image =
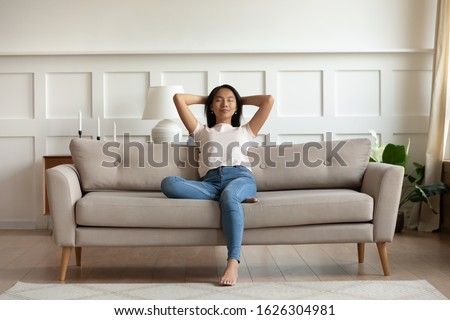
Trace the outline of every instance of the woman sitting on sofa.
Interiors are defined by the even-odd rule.
[[[237,281],[244,224],[244,218],[242,202],[254,203],[258,201],[256,197],[256,184],[251,171],[249,160],[244,149],[257,135],[267,118],[274,103],[273,97],[269,95],[261,95],[241,97],[234,87],[228,85],[221,85],[212,90],[208,97],[189,94],[175,94],[174,100],[179,116],[189,133],[199,145],[200,150],[199,173],[201,181],[187,180],[181,177],[168,177],[163,180],[161,186],[163,193],[170,198],[218,200],[220,205],[222,226],[227,243],[228,255],[227,266],[219,284],[233,286]],[[205,113],[207,120],[207,125],[200,124],[188,107],[195,104],[205,104]],[[259,108],[249,122],[241,126],[241,118],[243,105],[252,105]]]

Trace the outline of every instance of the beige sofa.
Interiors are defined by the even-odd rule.
[[[46,176],[53,230],[56,244],[62,247],[60,279],[64,281],[71,251],[75,248],[77,265],[81,265],[81,247],[98,246],[213,246],[226,244],[221,230],[219,205],[216,201],[167,199],[160,191],[161,180],[168,175],[177,175],[192,179],[199,179],[196,166],[197,150],[194,146],[183,145],[104,142],[86,139],[73,139],[70,145],[74,165],[61,165],[47,170]],[[393,241],[396,218],[404,172],[402,167],[368,162],[371,146],[369,139],[351,139],[353,140],[290,145],[266,146],[260,145],[250,149],[251,167],[257,183],[259,204],[243,204],[245,217],[244,245],[299,244],[324,243],[357,243],[358,261],[363,263],[365,243],[376,243],[385,275],[390,275],[386,243]]]

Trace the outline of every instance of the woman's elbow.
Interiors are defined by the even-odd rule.
[[[271,108],[274,103],[274,101],[275,101],[273,96],[271,95],[266,95],[266,102]]]

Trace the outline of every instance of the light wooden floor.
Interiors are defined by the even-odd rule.
[[[264,281],[310,281],[333,280],[406,280],[425,279],[450,299],[450,235],[437,233],[404,232],[396,235],[394,241],[388,245],[392,276],[384,278],[375,244],[366,244],[366,262],[358,265],[356,244],[308,245],[262,246],[243,246],[239,282]],[[193,247],[161,248],[84,248],[81,268],[76,267],[72,256],[66,280],[67,283],[132,282],[146,283],[157,282],[217,282],[225,266],[226,251],[224,247]],[[41,230],[0,230],[0,292],[7,290],[18,281],[37,283],[58,283],[60,256],[60,248],[55,245],[49,231]]]

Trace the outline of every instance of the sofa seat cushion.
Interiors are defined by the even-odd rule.
[[[162,192],[128,192],[113,191],[109,192],[91,192],[87,194],[76,203],[76,224],[84,226],[113,227],[144,227],[167,228],[220,228],[219,209],[215,201],[174,199],[168,199]]]
[[[278,227],[323,224],[367,222],[373,220],[373,198],[366,194],[357,191],[346,189],[328,189],[316,190],[299,190],[277,191],[260,192],[258,195],[260,201],[257,205],[249,206],[245,212],[245,218],[246,228]]]
[[[219,207],[217,201],[177,199],[167,199],[161,192],[92,192],[87,194],[76,203],[76,223],[81,226],[108,227],[139,227],[162,228],[221,228]],[[298,190],[258,192],[260,202],[256,204],[243,204],[245,217],[245,229],[272,227],[310,225],[318,224],[367,222],[372,220],[373,206],[373,199],[366,194],[347,189],[324,189],[320,190]]]

